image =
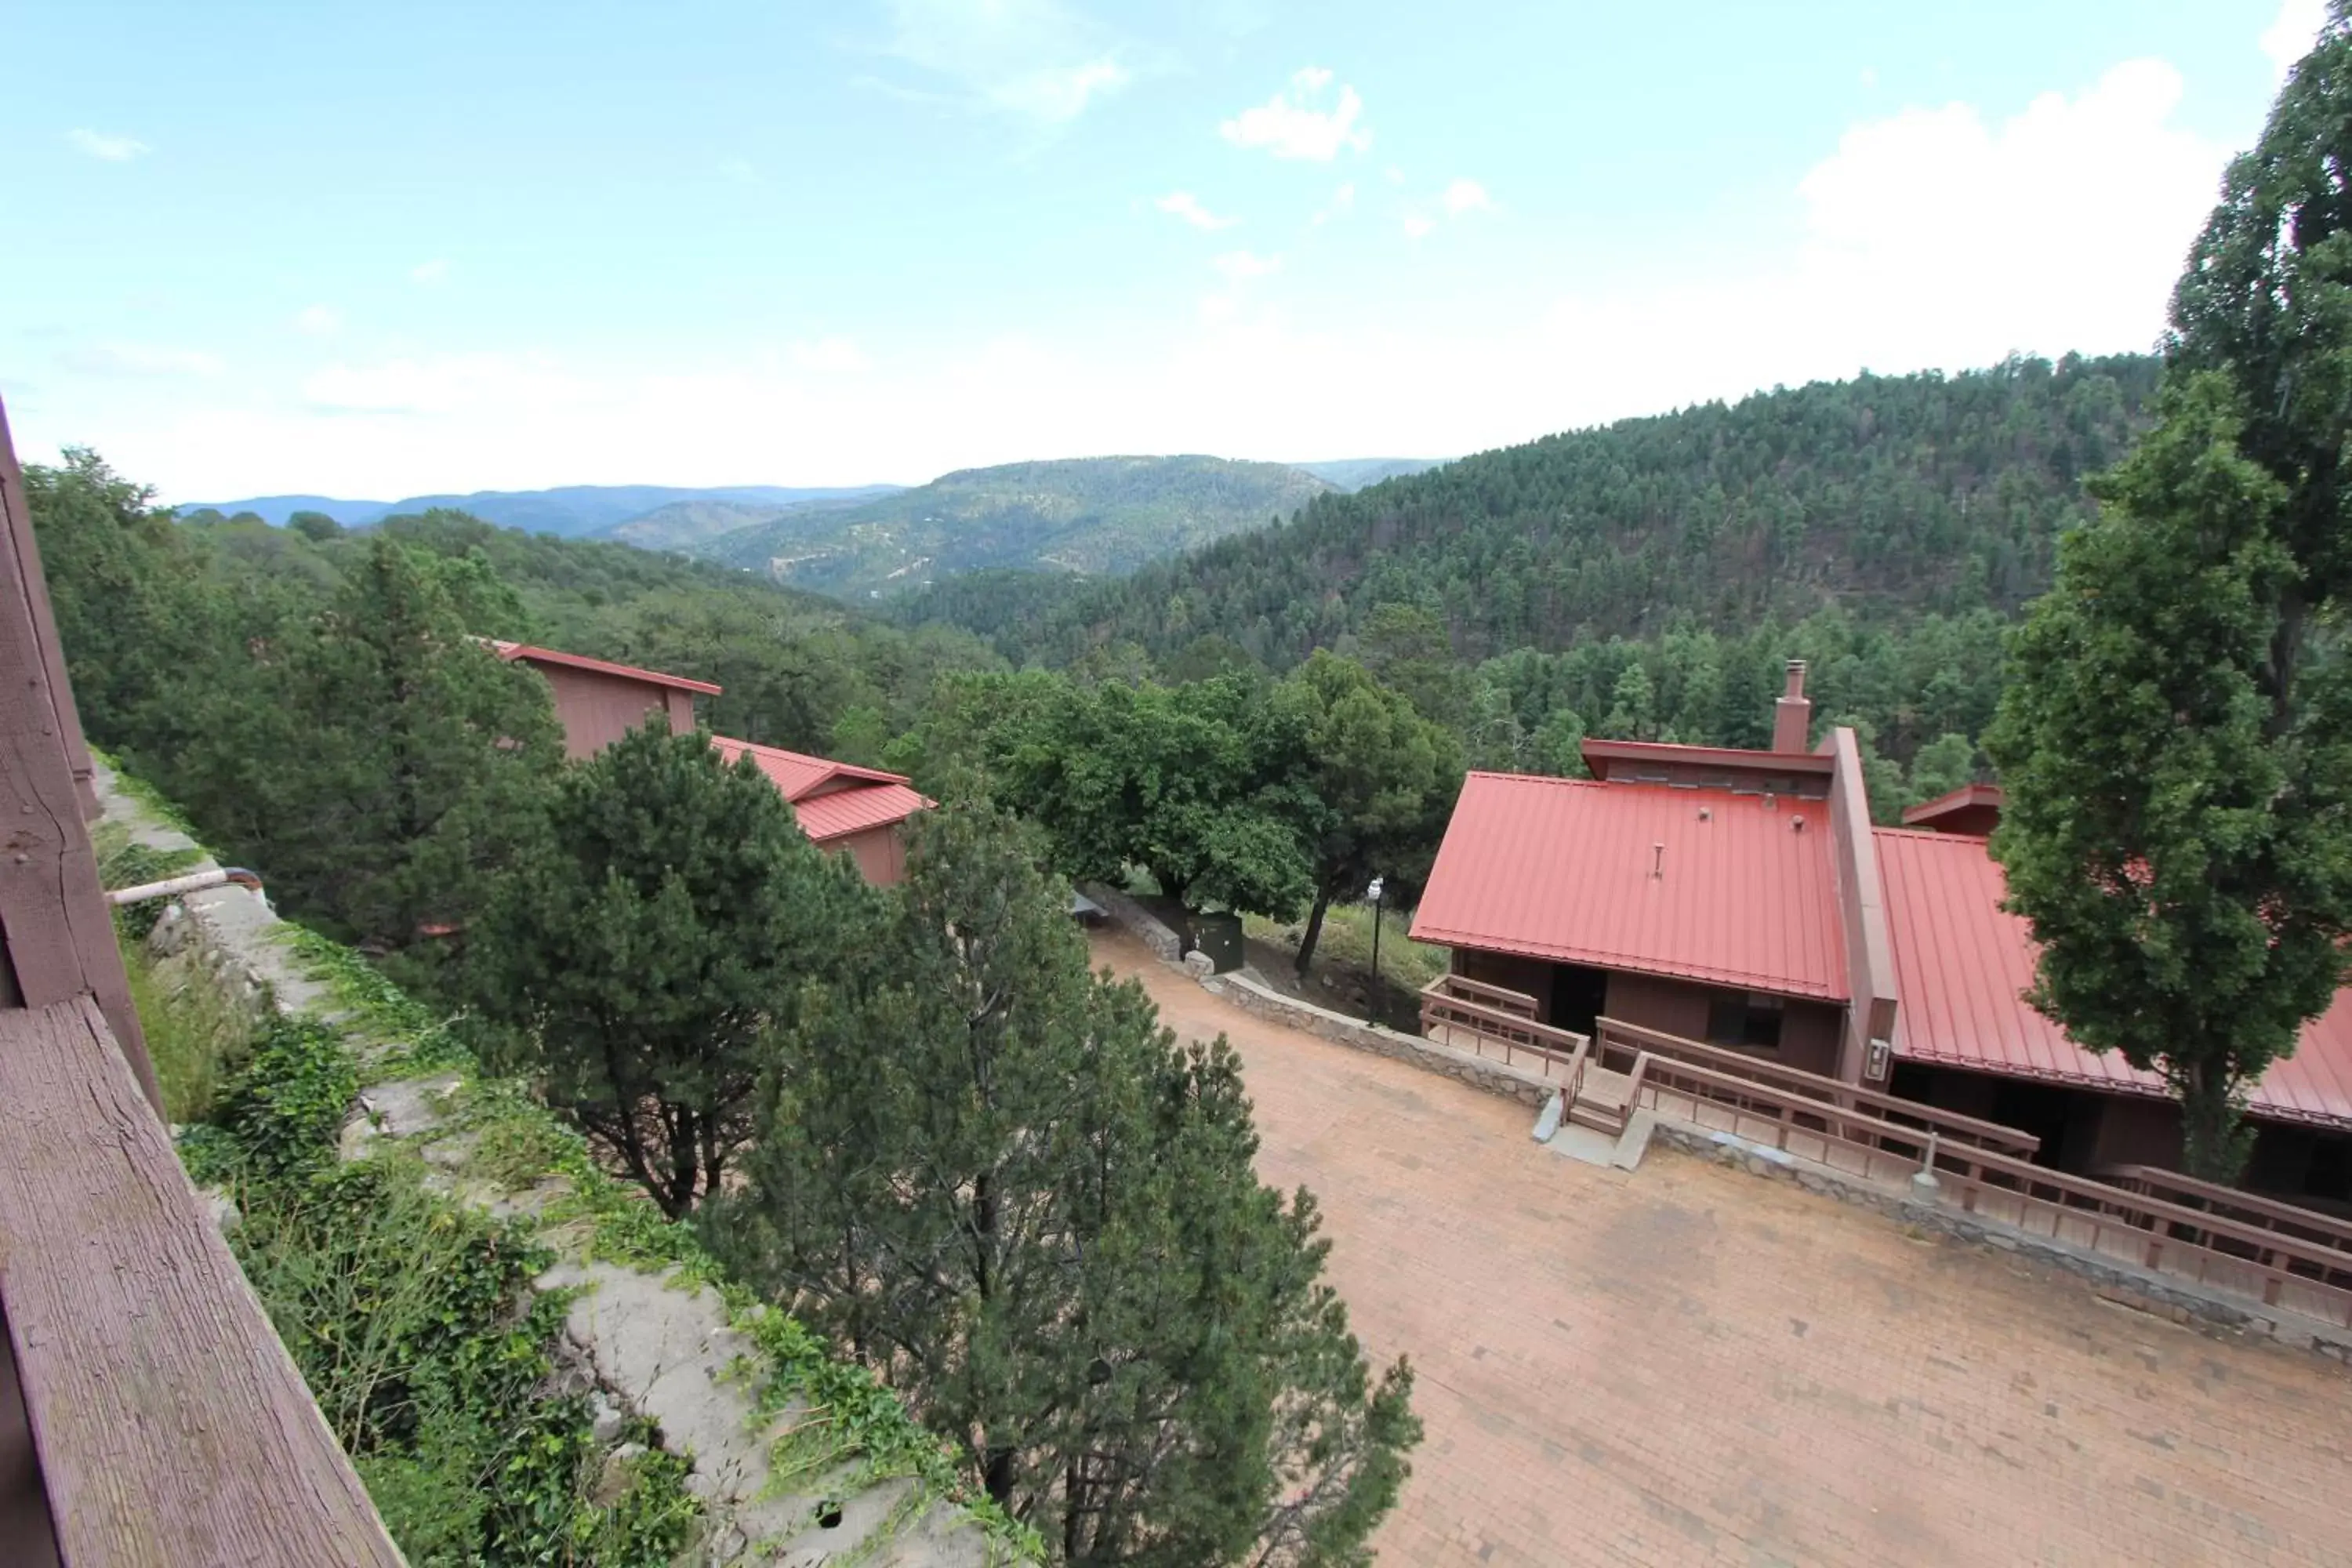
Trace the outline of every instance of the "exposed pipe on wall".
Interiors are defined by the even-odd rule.
[[[172,879],[108,891],[105,898],[110,905],[120,907],[161,898],[174,897],[227,884],[238,885],[260,892],[263,885],[257,875],[243,868],[228,867],[196,872]]]

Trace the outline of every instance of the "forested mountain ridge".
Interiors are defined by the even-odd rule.
[[[1521,647],[1556,649],[1613,637],[1648,637],[1685,621],[1727,635],[1837,606],[1870,622],[1897,614],[2012,611],[2048,584],[2056,535],[2088,514],[2080,479],[2116,460],[2141,423],[2161,371],[2153,356],[2014,360],[1985,371],[1821,383],[1559,436],[1468,458],[1360,492],[1315,499],[1290,523],[1223,540],[1113,583],[1078,584],[1000,576],[937,585],[902,607],[909,619],[948,621],[994,637],[1010,658],[1061,663],[1124,641],[1164,658],[1210,635],[1279,668],[1361,630],[1376,605],[1412,604],[1435,614],[1455,655],[1475,661]]]
[[[657,510],[680,502],[719,501],[774,509],[839,500],[858,500],[890,492],[894,486],[817,487],[743,486],[691,488],[643,485],[603,486],[582,485],[531,490],[419,495],[391,502],[301,495],[282,495],[217,503],[194,503],[179,508],[182,514],[195,520],[251,514],[272,525],[284,525],[299,512],[318,512],[344,527],[369,526],[391,516],[417,515],[435,510],[459,510],[498,525],[566,537],[606,536]]]
[[[1325,480],[1342,491],[1352,492],[1392,478],[1410,476],[1441,466],[1445,459],[1392,458],[1360,458],[1301,462],[1291,465]]]
[[[927,485],[841,510],[800,511],[687,547],[704,558],[766,572],[785,583],[840,595],[866,595],[977,569],[1009,567],[1092,576],[1120,574],[1159,556],[1272,522],[1333,489],[1327,481],[1288,465],[1180,456],[1098,458],[1031,462],[951,472]]]

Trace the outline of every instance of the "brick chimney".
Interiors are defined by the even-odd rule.
[[[1807,752],[1812,705],[1803,691],[1807,666],[1803,659],[1790,659],[1786,668],[1787,683],[1784,694],[1776,700],[1772,751],[1776,753],[1802,753]]]

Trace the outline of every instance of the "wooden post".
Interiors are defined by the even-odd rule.
[[[17,461],[0,407],[0,938],[11,980],[9,1005],[37,1009],[86,994],[96,997],[114,1039],[159,1117],[164,1110],[129,989],[86,822],[92,804],[89,762],[57,637]]]

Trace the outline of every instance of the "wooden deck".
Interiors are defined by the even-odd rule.
[[[1683,1125],[1727,1134],[1822,1168],[1886,1185],[1907,1182],[1932,1165],[1942,1201],[1996,1223],[2138,1268],[2343,1328],[2352,1328],[2352,1224],[2141,1166],[2109,1173],[2109,1180],[2067,1174],[2032,1163],[2039,1141],[2023,1131],[1603,1017],[1590,1040],[1538,1023],[1533,998],[1444,975],[1424,992],[1424,1030],[1464,1048],[1558,1058],[1568,1121],[1607,1132],[1620,1131],[1638,1110]]]

